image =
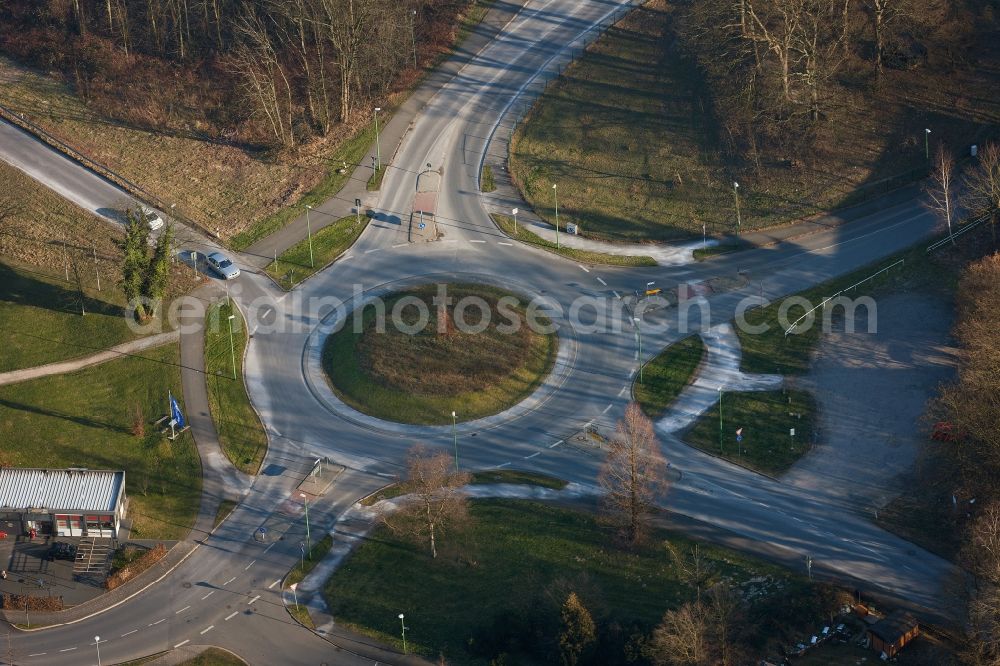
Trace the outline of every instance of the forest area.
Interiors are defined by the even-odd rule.
[[[0,6],[0,50],[23,63],[62,74],[89,106],[103,116],[132,126],[191,132],[209,140],[271,148],[289,148],[328,136],[337,124],[349,121],[355,110],[401,86],[404,73],[412,77],[420,62],[447,51],[454,37],[457,16],[469,6],[468,0],[121,0],[13,0]]]

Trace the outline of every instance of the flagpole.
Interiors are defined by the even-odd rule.
[[[168,409],[169,419],[171,430],[171,440],[176,439],[175,427],[175,423],[173,413],[173,400],[171,391],[168,388]]]

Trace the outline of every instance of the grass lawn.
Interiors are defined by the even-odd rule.
[[[179,666],[245,666],[246,662],[241,659],[229,651],[213,647],[210,647],[193,658],[180,663]]]
[[[131,501],[130,516],[134,521],[132,538],[183,539],[198,513],[201,487],[201,464],[190,432],[183,433],[174,443],[159,435],[152,423],[168,412],[167,397],[169,389],[180,402],[179,353],[176,344],[145,351],[141,356],[112,361],[77,372],[0,387],[0,449],[12,465],[39,467],[86,467],[92,469],[124,469],[126,489]],[[135,437],[129,412],[137,408],[142,412],[146,435]]]
[[[302,564],[296,564],[288,573],[283,583],[286,588],[294,584],[301,582],[315,567],[320,562],[330,549],[332,545],[332,538],[328,533],[319,541],[313,543]]]
[[[368,414],[393,421],[423,424],[451,424],[453,410],[462,422],[497,413],[529,396],[540,384],[556,360],[557,335],[536,332],[526,325],[522,299],[490,286],[450,284],[447,293],[452,300],[447,321],[440,322],[448,331],[438,334],[438,309],[433,303],[438,285],[429,285],[385,297],[386,322],[383,333],[378,331],[375,307],[364,308],[362,333],[354,333],[355,312],[348,318],[343,328],[328,338],[323,354],[323,365],[334,391],[348,404]],[[456,323],[455,304],[469,296],[483,298],[490,308],[490,322],[483,332],[462,331]],[[390,315],[403,297],[414,297],[426,304],[429,318],[422,329],[412,335],[398,329]],[[417,308],[409,305],[400,309],[400,318],[408,326],[419,325]],[[466,308],[465,320],[472,328],[481,321],[477,307]],[[506,295],[517,299],[518,305],[499,304]],[[501,326],[517,320],[515,332],[505,332]]]
[[[328,226],[324,227],[313,234],[313,259],[314,267],[310,267],[310,256],[308,239],[301,241],[278,256],[276,263],[272,261],[266,268],[267,273],[282,287],[289,289],[325,267],[342,255],[357,239],[366,227],[370,219],[367,215],[362,214],[358,223],[358,217],[354,215],[341,218]]]
[[[0,347],[0,372],[35,366],[87,355],[127,341],[135,337],[128,327],[122,306],[109,288],[101,293],[91,289],[84,289],[84,304],[86,315],[81,315],[79,290],[73,285],[37,272],[0,263],[0,326],[5,342]]]
[[[504,233],[516,240],[526,243],[579,262],[590,264],[600,264],[616,266],[657,266],[656,262],[652,257],[642,256],[614,255],[565,247],[557,248],[556,244],[540,237],[527,229],[522,225],[518,225],[515,232],[513,217],[497,214],[491,214],[492,219]]]
[[[220,503],[217,509],[215,518],[213,522],[213,528],[221,524],[237,505],[236,501],[223,499]]]
[[[736,243],[730,242],[725,243],[702,248],[698,248],[693,251],[693,258],[698,261],[703,261],[713,257],[751,248],[752,247],[749,243],[741,242]]]
[[[810,393],[792,390],[786,393],[782,391],[754,392],[724,392],[723,401],[721,456],[750,468],[771,475],[779,475],[785,471],[808,451],[812,444],[815,419],[815,403]],[[716,455],[720,455],[720,426],[719,403],[700,417],[683,438],[686,443]],[[735,430],[743,427],[743,440],[737,444]],[[795,428],[795,436],[791,438],[789,430]]]
[[[633,392],[636,400],[648,416],[655,419],[661,416],[682,391],[692,380],[705,352],[705,347],[699,335],[693,335],[669,346],[643,367],[643,383],[639,382],[637,376],[633,386]]]
[[[383,180],[388,167],[383,164],[383,166],[371,175],[366,183],[366,189],[369,191],[377,191],[381,188],[381,184]]]
[[[408,648],[434,660],[442,653],[453,664],[485,664],[499,653],[508,652],[508,663],[552,663],[550,642],[558,630],[558,608],[571,590],[576,592],[602,627],[616,621],[627,635],[636,630],[646,634],[666,610],[697,597],[696,585],[680,574],[677,564],[668,554],[663,541],[670,541],[685,562],[693,554],[696,543],[678,534],[659,531],[633,552],[614,547],[612,533],[590,514],[529,501],[487,500],[470,503],[471,523],[462,531],[449,533],[440,540],[438,559],[432,559],[421,549],[381,529],[360,545],[325,584],[324,596],[338,622],[400,647],[398,613],[406,613]],[[812,587],[776,567],[712,545],[698,545],[703,564],[702,589],[726,577],[735,587],[758,575],[761,581],[782,580],[780,596],[749,608],[760,641],[779,638],[789,627],[823,614],[824,606],[812,606]]]
[[[238,308],[233,308],[225,302],[212,305],[206,315],[205,359],[210,406],[223,452],[240,469],[249,474],[256,474],[267,452],[267,438],[259,419],[249,400],[242,374],[243,353],[247,343],[247,336],[245,322]],[[229,333],[228,320],[229,315],[234,314],[232,346]],[[235,357],[235,375],[233,364]]]

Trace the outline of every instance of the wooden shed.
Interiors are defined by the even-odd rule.
[[[889,658],[895,657],[901,649],[919,635],[919,626],[917,620],[904,611],[894,611],[886,617],[869,627],[867,631],[870,647],[877,652],[884,653]]]

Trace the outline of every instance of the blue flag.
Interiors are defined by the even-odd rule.
[[[174,420],[176,427],[181,428],[185,428],[185,421],[178,403],[174,397],[168,392],[171,414],[173,420]]]

